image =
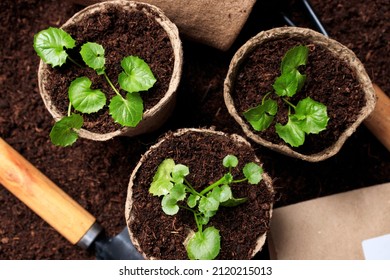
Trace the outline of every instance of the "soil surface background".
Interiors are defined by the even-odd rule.
[[[119,233],[125,225],[124,210],[129,177],[141,155],[165,132],[185,127],[214,127],[225,132],[243,134],[228,113],[223,100],[223,82],[231,59],[235,51],[247,40],[262,30],[285,25],[277,10],[265,3],[274,1],[258,1],[246,25],[230,50],[223,52],[183,39],[184,58],[185,62],[176,108],[172,116],[162,128],[151,134],[133,138],[119,138],[106,142],[94,142],[87,140],[80,140],[70,148],[55,147],[50,143],[49,133],[54,121],[45,108],[38,91],[37,78],[38,59],[32,47],[33,35],[40,30],[52,26],[59,26],[82,7],[65,1],[7,0],[0,3],[0,32],[2,36],[0,52],[0,136],[97,218],[110,236]],[[255,144],[253,146],[265,169],[273,179],[276,192],[275,208],[315,198],[378,184],[390,181],[390,154],[366,128],[363,124],[346,142],[341,150],[336,156],[319,163],[310,163],[281,155]],[[390,6],[387,0],[334,0],[330,1],[312,0],[312,4],[332,37],[353,50],[364,64],[369,75],[386,93],[390,93],[389,55],[390,51]],[[94,259],[95,255],[71,244],[4,188],[0,186],[0,259]],[[284,6],[297,25],[314,28],[297,1],[286,1]],[[266,246],[255,258],[269,259]]]

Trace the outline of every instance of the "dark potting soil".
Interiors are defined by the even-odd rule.
[[[183,243],[191,231],[197,231],[197,229],[192,212],[182,209],[175,216],[168,216],[161,210],[161,197],[152,196],[148,191],[154,175],[159,164],[166,158],[172,158],[176,164],[183,164],[189,167],[190,173],[186,178],[196,190],[200,191],[220,178],[228,171],[222,164],[223,158],[230,153],[237,156],[239,160],[239,165],[231,171],[234,179],[244,178],[241,171],[245,164],[251,162],[257,162],[253,150],[250,146],[236,143],[229,138],[225,136],[192,132],[179,137],[169,133],[165,141],[148,155],[138,171],[133,186],[133,205],[132,212],[134,219],[130,225],[134,236],[147,256],[159,259],[188,259]],[[206,227],[213,226],[220,230],[221,240],[221,250],[216,259],[250,259],[256,246],[257,239],[269,230],[270,220],[270,212],[273,201],[273,190],[262,181],[256,186],[246,183],[235,184],[231,186],[234,197],[244,197],[248,198],[247,202],[236,207],[220,207],[216,215],[211,218],[209,223]]]
[[[276,134],[275,123],[287,124],[288,118],[289,106],[280,98],[274,92],[272,85],[277,77],[280,76],[280,65],[283,57],[288,50],[297,45],[304,45],[310,49],[306,66],[300,67],[300,72],[307,77],[302,89],[289,99],[291,103],[296,105],[299,101],[308,97],[327,106],[327,112],[330,119],[326,129],[318,134],[307,134],[304,145],[293,149],[304,154],[315,154],[333,145],[339,137],[356,119],[366,102],[364,94],[353,72],[344,61],[339,59],[323,46],[313,44],[303,39],[293,38],[286,38],[266,42],[255,48],[242,63],[238,71],[232,94],[238,114],[245,120],[243,112],[260,104],[266,94],[272,93],[268,97],[278,102],[278,111],[270,127],[263,131],[253,131],[264,139],[272,143],[288,145]]]
[[[76,41],[76,47],[70,51],[71,57],[83,64],[79,52],[82,45],[87,42],[95,42],[104,46],[106,59],[105,68],[107,75],[118,89],[117,77],[123,70],[119,62],[126,56],[138,56],[148,64],[157,80],[151,89],[140,93],[144,103],[144,111],[148,110],[157,104],[167,91],[173,70],[174,60],[172,47],[168,35],[158,22],[140,10],[146,5],[139,5],[139,10],[133,11],[126,11],[119,8],[110,7],[103,12],[94,12],[82,26],[69,26],[64,28]],[[69,104],[68,89],[71,82],[77,77],[86,76],[92,80],[92,89],[101,89],[106,95],[109,101],[116,94],[102,75],[97,75],[96,71],[88,67],[81,68],[68,61],[63,67],[48,68],[48,82],[45,87],[52,99],[54,104],[63,115],[67,114]],[[100,112],[92,114],[82,114],[84,118],[84,128],[93,132],[106,133],[118,130],[121,126],[115,122],[109,114],[108,103]],[[125,92],[121,90],[121,95],[125,96]]]
[[[166,131],[184,127],[214,127],[219,130],[241,134],[241,130],[227,112],[223,99],[223,82],[231,59],[235,51],[252,36],[263,30],[285,25],[277,10],[266,6],[277,1],[258,1],[247,23],[233,47],[226,53],[183,39],[184,57],[183,73],[176,106],[171,119],[157,133],[133,138],[119,138],[104,142],[96,142],[80,139],[70,148],[57,148],[50,143],[49,133],[54,121],[45,108],[39,93],[37,83],[37,69],[39,61],[32,48],[33,34],[50,26],[60,26],[75,12],[82,8],[66,1],[20,0],[0,1],[0,78],[0,136],[92,214],[105,229],[109,237],[118,234],[125,226],[124,212],[129,177],[141,155]],[[320,163],[310,163],[284,156],[252,143],[253,148],[274,181],[276,196],[275,208],[311,199],[361,188],[390,181],[390,154],[362,124],[347,141],[337,155]],[[390,44],[390,7],[387,0],[339,0],[335,1],[311,0],[312,4],[332,37],[353,50],[364,64],[371,79],[388,94],[390,93]],[[0,259],[95,259],[94,254],[71,244],[1,185],[0,190]],[[287,9],[299,26],[314,27],[294,1],[288,1]],[[269,259],[266,245],[256,259]]]

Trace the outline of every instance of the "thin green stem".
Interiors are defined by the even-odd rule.
[[[78,67],[83,68],[83,66],[81,66],[78,62],[73,59],[68,55],[68,59],[73,63],[78,66]]]
[[[105,72],[103,72],[103,74],[105,78],[109,84],[116,94],[122,98],[123,100],[123,97],[116,88],[111,81]]]
[[[196,224],[199,232],[202,232],[202,225],[199,221],[198,218],[198,214],[194,211],[193,211]]]
[[[262,106],[264,104],[265,100],[271,93],[272,92],[269,92],[263,97],[262,102]]]
[[[200,193],[195,190],[190,183],[185,177],[184,179],[185,184],[186,182],[186,189],[190,191],[188,192],[192,192],[190,193],[196,195],[200,196]]]
[[[223,177],[214,183],[210,185],[200,192],[200,196],[201,194],[202,196],[213,189],[214,188],[224,183],[225,183],[225,176],[223,176]]]
[[[68,112],[68,116],[72,115],[71,114],[71,110],[72,104],[73,103],[69,102],[68,110],[67,114]]]
[[[290,107],[294,108],[295,111],[296,106],[294,105],[285,98],[283,98],[283,101],[289,105]]]
[[[192,212],[195,214],[196,212],[192,209],[188,207],[182,205],[178,205],[180,209],[181,208]]]
[[[245,178],[241,179],[232,181],[232,183],[239,183],[244,182],[248,180],[247,178]]]

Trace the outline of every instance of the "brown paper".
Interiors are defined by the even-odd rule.
[[[239,1],[233,0],[221,0],[217,1],[211,0],[182,1],[176,0],[142,0],[140,1],[154,5],[162,9],[168,18],[176,24],[181,34],[192,40],[208,45],[224,51],[228,50],[235,40],[245,23],[256,1],[257,0],[243,0]],[[102,0],[68,0],[83,5],[88,5],[104,1]]]
[[[269,237],[269,247],[271,259],[321,260],[326,259],[331,260],[364,259],[364,255],[362,247],[362,241],[390,233],[390,183],[383,184],[320,198],[296,204],[274,209]]]

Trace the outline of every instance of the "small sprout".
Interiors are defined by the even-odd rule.
[[[161,203],[163,212],[168,215],[175,215],[182,208],[192,211],[198,231],[187,237],[186,250],[190,259],[214,259],[219,254],[220,248],[220,239],[219,230],[213,227],[203,228],[218,211],[220,206],[227,207],[234,207],[246,202],[248,198],[235,198],[232,193],[231,185],[242,182],[247,182],[254,185],[259,183],[262,178],[263,169],[257,164],[252,162],[245,165],[242,171],[244,178],[235,180],[230,170],[238,166],[238,158],[233,155],[227,155],[222,161],[223,166],[230,169],[220,179],[205,187],[199,192],[188,182],[186,178],[190,173],[189,168],[182,164],[176,164],[173,159],[168,158],[162,161],[158,167],[148,191],[155,196],[163,196]]]
[[[329,118],[327,114],[327,110],[326,106],[319,102],[315,101],[308,97],[298,102],[295,107],[288,99],[301,90],[306,80],[306,75],[302,75],[299,71],[299,66],[306,66],[309,49],[305,46],[300,45],[288,50],[282,60],[281,67],[281,75],[274,81],[273,88],[276,95],[281,98],[289,107],[288,120],[287,124],[283,125],[279,123],[275,124],[276,133],[287,143],[293,147],[297,147],[304,144],[306,134],[317,134],[326,129]],[[242,113],[246,119],[256,131],[263,131],[270,127],[278,110],[278,106],[276,101],[268,97],[268,92],[263,99],[261,104]],[[292,108],[295,112],[294,114],[290,113]]]
[[[135,56],[128,56],[122,59],[121,64],[123,70],[118,77],[118,81],[120,88],[127,92],[124,97],[115,86],[105,72],[105,50],[102,45],[92,42],[87,42],[81,46],[80,53],[82,59],[87,66],[95,70],[98,75],[103,75],[110,86],[116,95],[110,100],[109,109],[109,113],[115,121],[123,126],[136,127],[142,119],[144,110],[143,101],[140,95],[140,91],[147,91],[155,84],[156,80],[151,70],[146,62]],[[75,47],[75,40],[67,33],[61,29],[51,27],[36,34],[34,38],[34,49],[44,62],[54,67],[63,65],[68,59],[80,67],[82,66],[74,60],[67,54],[66,49],[70,49]],[[80,77],[71,82],[68,92],[70,102],[68,112],[68,118],[71,114],[71,105],[77,111],[88,114],[97,112],[103,108],[106,104],[106,96],[100,89],[92,89],[92,83],[88,77]],[[62,142],[68,145],[69,141],[58,141],[58,138],[70,134],[68,126],[59,125],[51,131],[51,139],[57,139],[55,145],[61,145]],[[73,143],[77,140],[78,136],[76,132],[76,128],[71,127]]]

